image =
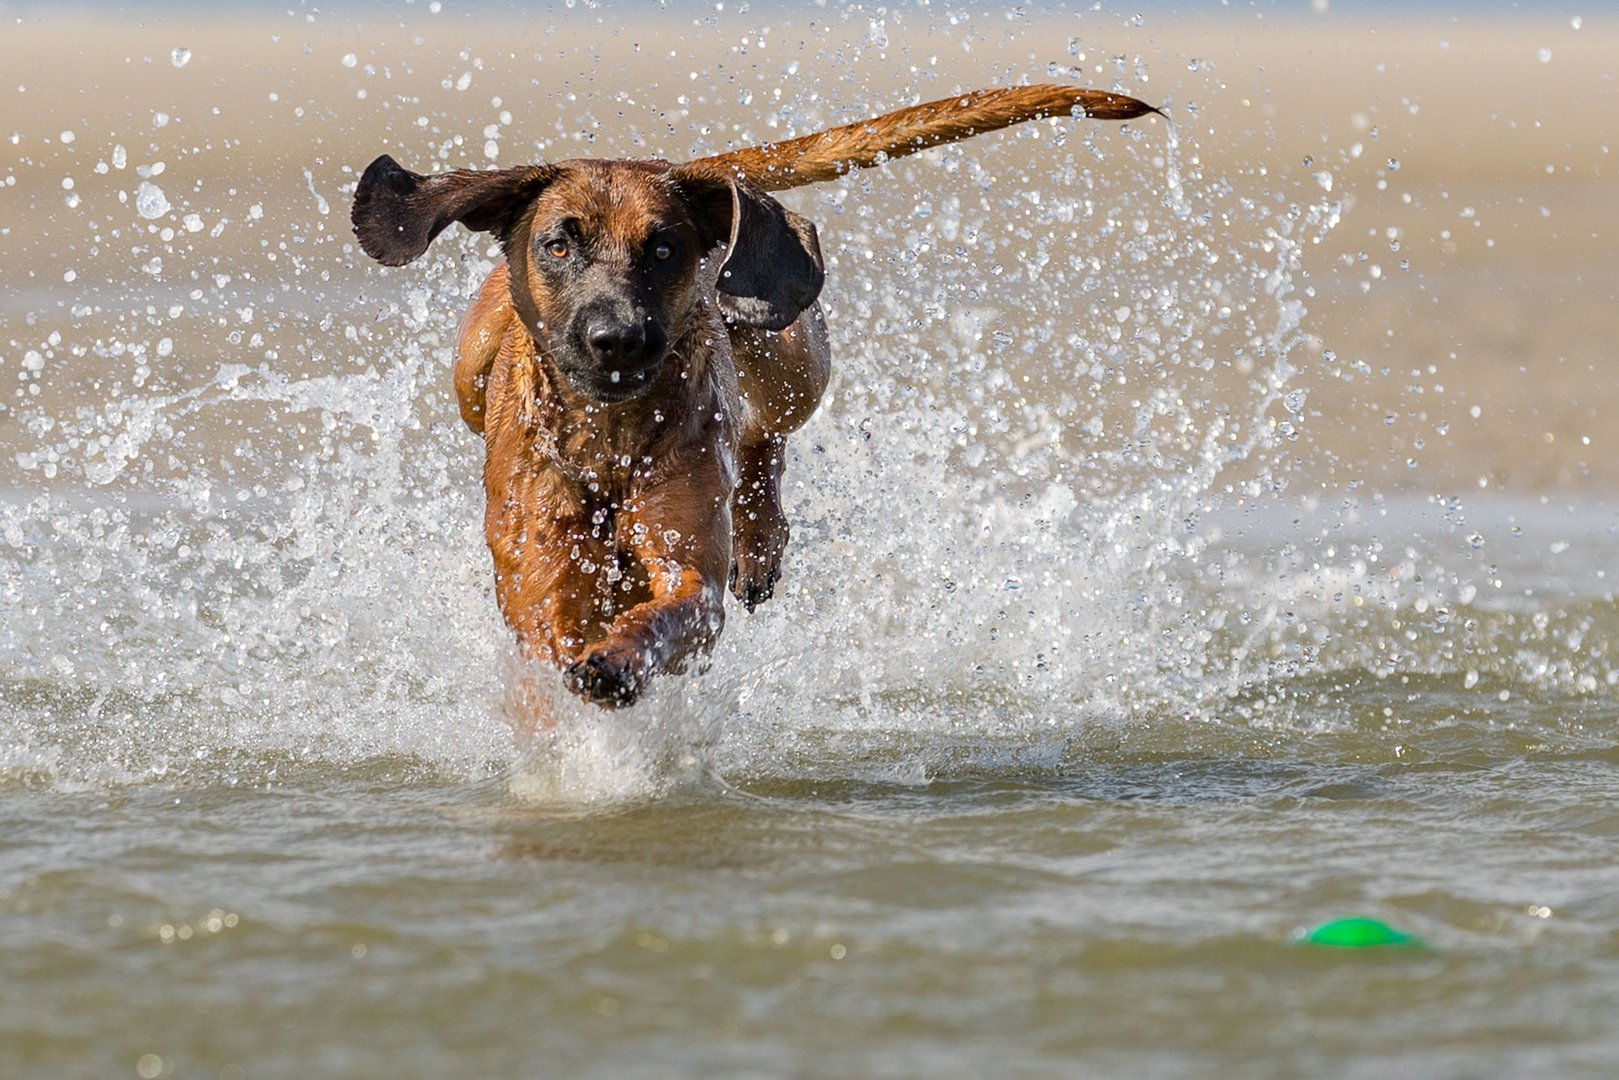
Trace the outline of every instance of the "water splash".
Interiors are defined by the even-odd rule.
[[[136,210],[141,217],[150,220],[160,219],[170,211],[171,206],[163,190],[149,181],[143,181],[138,185],[135,197]]]
[[[1191,119],[1111,129],[1059,120],[925,154],[788,198],[821,223],[837,376],[825,406],[792,444],[785,496],[795,533],[779,596],[754,616],[734,611],[709,671],[662,683],[643,707],[618,715],[573,708],[535,750],[513,735],[511,641],[495,610],[481,534],[480,445],[459,426],[447,379],[458,312],[492,262],[484,241],[451,235],[408,272],[364,266],[324,196],[354,182],[327,162],[295,165],[279,203],[258,190],[242,201],[180,186],[199,228],[164,226],[168,197],[143,181],[130,208],[87,189],[84,213],[104,213],[121,232],[78,267],[89,301],[8,322],[15,340],[0,357],[20,386],[0,432],[17,488],[0,500],[0,775],[25,783],[271,783],[308,769],[514,777],[512,788],[532,800],[614,800],[742,776],[853,772],[908,783],[967,767],[1053,768],[1138,720],[1287,725],[1289,695],[1345,673],[1454,675],[1488,687],[1519,679],[1587,694],[1613,684],[1610,617],[1596,600],[1542,623],[1492,597],[1487,556],[1443,538],[1475,526],[1446,520],[1432,549],[1388,550],[1361,503],[1322,507],[1326,525],[1241,547],[1311,450],[1304,252],[1339,224],[1342,204],[1321,188],[1209,172]],[[781,120],[801,133],[829,121],[824,101],[862,110],[891,103],[850,66],[846,81],[779,101]],[[559,98],[558,121],[594,138],[595,119]],[[152,280],[121,289],[125,264],[156,260]],[[463,143],[444,135],[438,156],[455,165]]]
[[[314,174],[310,169],[304,169],[303,174],[309,191],[315,202],[317,212],[323,216],[330,214],[330,206],[326,198],[316,190]]]

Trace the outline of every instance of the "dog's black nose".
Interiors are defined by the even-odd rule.
[[[586,334],[586,341],[594,357],[602,366],[614,369],[637,369],[644,365],[650,357],[652,343],[645,326],[640,324],[602,322],[591,325]]]

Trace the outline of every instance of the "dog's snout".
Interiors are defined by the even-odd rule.
[[[644,323],[597,322],[590,326],[585,335],[590,351],[599,364],[608,369],[637,369],[645,365],[652,357],[654,343]]]
[[[602,401],[622,400],[638,395],[652,384],[668,349],[668,336],[656,319],[617,316],[595,312],[582,317],[573,337],[575,362],[564,368],[577,387]]]

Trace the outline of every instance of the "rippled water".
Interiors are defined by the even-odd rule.
[[[1601,314],[1468,345],[1503,276],[1546,308],[1600,289],[1601,252],[1554,280],[1521,263],[1458,268],[1470,237],[1422,164],[1419,111],[1379,96],[1330,155],[1326,120],[1300,120],[1310,153],[1245,166],[1229,145],[1287,141],[1268,73],[1227,83],[1210,40],[1107,15],[1042,78],[1079,74],[1174,102],[1176,126],[1037,124],[788,197],[821,223],[838,375],[824,408],[794,443],[785,495],[795,532],[782,593],[753,616],[735,610],[711,666],[611,715],[559,700],[562,722],[537,742],[514,735],[516,660],[494,605],[481,535],[480,448],[457,422],[447,371],[459,306],[492,263],[481,243],[447,236],[423,266],[382,272],[355,254],[343,217],[355,169],[383,148],[419,168],[590,153],[682,155],[819,126],[1027,67],[1052,29],[929,14],[803,22],[773,9],[663,26],[671,57],[644,58],[586,7],[519,30],[497,15],[313,13],[198,31],[168,14],[143,29],[71,37],[101,102],[53,88],[63,25],[23,18],[9,185],[32,211],[0,229],[7,279],[0,318],[0,1072],[8,1076],[789,1075],[1607,1074],[1619,1059],[1611,1018],[1619,992],[1619,612],[1609,575],[1619,549],[1600,414],[1558,410],[1569,371],[1613,352]],[[1423,939],[1418,949],[1354,954],[1298,944],[1302,928],[1353,913],[1378,917]],[[1609,99],[1587,109],[1588,155],[1615,129]],[[924,57],[937,40],[968,43],[951,74]],[[1528,206],[1505,180],[1482,217]]]

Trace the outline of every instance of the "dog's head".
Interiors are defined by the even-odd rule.
[[[715,245],[727,245],[715,289],[726,316],[763,329],[782,330],[816,299],[825,277],[814,225],[740,179],[654,162],[579,161],[486,172],[461,170],[428,176],[410,173],[384,154],[367,168],[357,187],[352,216],[356,235],[366,253],[386,265],[401,266],[422,254],[433,238],[453,221],[498,236],[508,258],[514,305],[534,338],[576,389],[602,403],[636,398],[654,382],[674,346],[691,326],[700,298],[699,262]]]

